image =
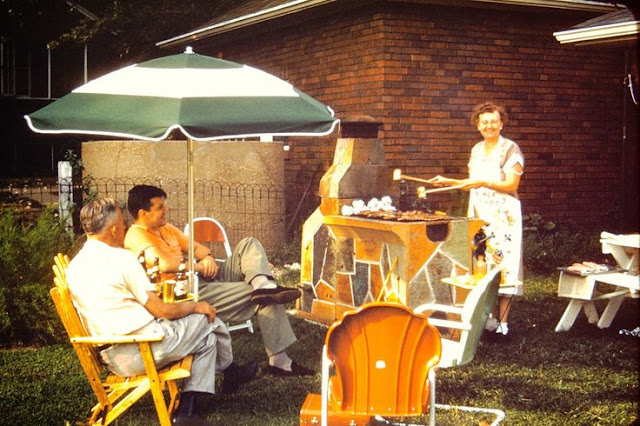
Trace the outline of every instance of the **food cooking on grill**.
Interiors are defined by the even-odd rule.
[[[398,211],[391,211],[377,210],[373,211],[363,211],[356,215],[369,218],[374,219],[392,220],[396,220],[397,215]]]
[[[360,216],[372,219],[403,221],[407,222],[412,221],[434,221],[446,219],[448,218],[446,214],[442,212],[428,213],[420,210],[402,211],[389,211],[377,210],[375,211],[362,211],[357,215]]]
[[[393,206],[392,200],[390,196],[383,196],[381,199],[373,198],[366,203],[360,199],[353,200],[352,204],[342,206],[341,211],[342,215],[347,216],[356,215],[360,215],[364,212],[370,212],[379,211],[392,212],[397,209]]]
[[[438,211],[430,213],[421,210],[399,211],[393,206],[391,197],[385,196],[380,199],[374,198],[365,203],[363,200],[358,199],[354,200],[351,205],[344,205],[341,210],[342,215],[347,216],[357,216],[380,220],[388,220],[408,222],[413,221],[434,221],[446,219],[450,219],[446,213]]]

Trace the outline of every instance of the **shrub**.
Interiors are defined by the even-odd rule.
[[[51,286],[53,275],[51,267],[54,255],[58,252],[67,252],[71,245],[72,237],[66,230],[64,222],[59,218],[55,207],[47,207],[33,223],[22,223],[20,215],[13,209],[0,209],[0,330],[0,342],[7,346],[38,344],[57,341],[58,336],[63,335],[61,325],[48,293]]]
[[[569,223],[557,224],[553,222],[544,220],[539,214],[532,214],[523,216],[523,250],[524,264],[528,271],[543,274],[554,272],[557,267],[568,266],[575,262],[588,260],[590,261],[605,262],[605,258],[601,252],[599,240],[599,231],[581,228]]]

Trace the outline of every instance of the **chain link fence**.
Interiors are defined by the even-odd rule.
[[[268,184],[242,184],[227,182],[196,180],[194,187],[194,217],[209,216],[217,218],[225,227],[233,245],[246,236],[253,236],[261,240],[267,249],[275,249],[279,244],[295,242],[306,219],[319,204],[317,190],[320,173],[301,173],[296,176],[295,183],[287,187]],[[181,229],[186,225],[188,216],[187,203],[187,180],[171,179],[135,179],[125,178],[109,179],[88,177],[81,179],[62,178],[28,179],[0,179],[0,207],[18,209],[24,221],[29,221],[38,215],[47,205],[58,204],[62,209],[63,216],[68,211],[70,225],[80,234],[78,212],[84,203],[97,197],[110,197],[119,201],[126,208],[127,193],[134,185],[143,184],[158,186],[167,193],[168,221]],[[129,224],[132,220],[131,215],[125,214]]]
[[[201,180],[196,180],[194,188],[194,217],[210,216],[220,220],[226,229],[233,245],[246,236],[254,236],[271,248],[283,243],[299,241],[303,223],[320,204],[318,193],[319,183],[323,175],[323,169],[303,170],[291,174],[287,185],[246,184]],[[0,179],[0,206],[19,210],[23,219],[28,221],[37,216],[45,206],[57,203],[64,209],[68,202],[76,207],[68,210],[73,214],[69,225],[79,234],[77,215],[83,203],[98,196],[116,198],[125,208],[128,191],[134,186],[140,184],[155,185],[167,192],[168,218],[169,222],[182,229],[187,221],[187,181],[178,179],[139,179],[125,178],[109,179],[103,178],[97,179],[89,176],[82,179],[45,178],[41,179]],[[443,196],[417,199],[415,185],[402,181],[400,188],[400,199],[393,202],[401,210],[421,209],[427,210],[446,209],[442,205],[452,201]],[[450,213],[464,215],[462,209]],[[466,206],[466,202],[460,200],[457,204]],[[126,214],[129,224],[133,219]]]

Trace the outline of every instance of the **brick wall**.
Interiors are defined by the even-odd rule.
[[[503,104],[509,113],[509,121],[502,134],[516,141],[524,152],[526,164],[520,190],[524,213],[538,212],[548,219],[569,219],[579,222],[589,222],[618,208],[620,199],[623,51],[608,47],[579,47],[561,46],[552,35],[554,31],[566,29],[590,17],[553,11],[534,13],[511,10],[497,10],[379,3],[375,6],[334,14],[308,21],[301,19],[297,27],[274,27],[261,34],[258,26],[248,39],[223,42],[204,41],[204,54],[222,53],[225,58],[254,65],[289,81],[298,88],[331,106],[339,118],[367,114],[384,123],[380,135],[384,140],[389,168],[401,167],[404,173],[426,178],[439,173],[463,178],[471,146],[481,138],[468,120],[472,106],[488,99]],[[303,184],[317,169],[316,179],[320,177],[332,162],[336,133],[328,138],[294,139],[286,160],[286,180],[291,186]],[[435,206],[461,210],[465,201],[460,195],[445,193],[430,199]]]
[[[539,212],[549,218],[570,218],[582,222],[604,214],[619,203],[618,195],[621,136],[622,99],[619,88],[623,72],[624,53],[606,48],[580,48],[561,46],[551,34],[555,31],[568,28],[576,22],[562,15],[504,12],[449,8],[397,8],[384,14],[388,36],[385,40],[385,94],[389,97],[384,109],[389,112],[384,137],[391,146],[389,160],[392,166],[405,168],[407,173],[427,177],[438,173],[465,177],[468,154],[473,144],[479,140],[479,133],[469,124],[468,115],[474,104],[489,100],[505,105],[510,118],[502,133],[517,142],[524,152],[526,165],[520,191],[524,212]]]

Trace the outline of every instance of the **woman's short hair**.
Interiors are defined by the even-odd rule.
[[[497,111],[500,115],[501,120],[504,125],[506,125],[508,120],[508,116],[504,107],[495,104],[491,102],[485,102],[474,107],[470,117],[470,121],[473,126],[477,127],[479,120],[479,116],[484,113],[491,113]]]
[[[115,200],[111,198],[101,198],[92,201],[82,207],[80,214],[80,220],[83,230],[88,234],[98,234],[108,226],[109,226],[116,220],[119,207],[119,203]]]

